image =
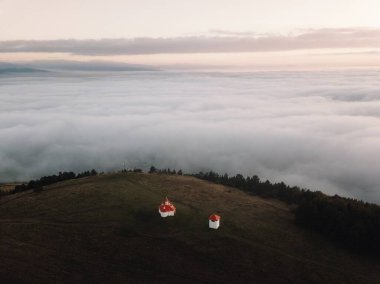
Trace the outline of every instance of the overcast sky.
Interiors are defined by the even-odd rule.
[[[324,28],[367,27],[380,28],[380,19],[378,15],[380,4],[378,0],[332,0],[326,1],[304,0],[233,0],[194,0],[190,1],[180,0],[67,0],[1,0],[0,35],[0,40],[21,39],[53,39],[74,38],[78,39],[99,38],[166,37],[184,36],[190,34],[204,33],[211,30],[224,30],[238,32],[275,33],[284,33],[291,32],[297,29]]]
[[[230,1],[222,0],[194,1],[171,0],[141,1],[117,0],[33,0],[0,0],[0,61],[7,61],[54,59],[89,60],[97,59],[159,65],[176,64],[258,66],[264,65],[337,67],[354,66],[378,66],[380,62],[380,18],[377,13],[380,9],[380,2],[376,0],[332,0],[328,1],[294,0],[269,0],[265,1],[251,0],[240,0]],[[313,57],[316,52],[319,58]]]

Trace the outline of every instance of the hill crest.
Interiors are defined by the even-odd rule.
[[[0,278],[24,282],[45,283],[53,281],[60,283],[74,283],[88,281],[123,283],[169,283],[231,283],[289,283],[375,283],[379,281],[378,274],[379,264],[339,249],[323,238],[295,226],[291,207],[279,201],[252,196],[236,189],[185,176],[133,173],[121,173],[94,176],[61,182],[47,186],[45,190],[37,193],[29,191],[0,199],[0,221],[1,233],[0,262],[8,264],[0,268]],[[167,194],[177,208],[176,217],[160,218],[157,207]],[[208,229],[208,215],[217,211],[222,217],[221,228],[215,231]]]

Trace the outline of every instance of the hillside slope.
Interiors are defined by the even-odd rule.
[[[335,246],[323,238],[295,226],[290,207],[278,201],[258,198],[235,189],[213,184],[191,177],[133,173],[94,176],[50,185],[43,192],[35,193],[30,191],[5,197],[0,200],[0,278],[2,283],[186,283],[380,283],[380,265],[374,261],[351,254]],[[161,218],[156,210],[165,194],[177,206],[176,217]],[[208,215],[218,211],[222,217],[220,230],[208,230]]]

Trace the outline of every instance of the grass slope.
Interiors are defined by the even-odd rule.
[[[95,176],[53,184],[40,193],[27,192],[5,197],[0,200],[0,283],[306,283],[380,283],[380,265],[374,261],[357,256],[335,247],[328,241],[310,232],[297,228],[290,207],[278,201],[250,196],[238,190],[213,184],[190,177],[132,173]],[[177,206],[177,213],[175,217],[163,219],[158,214],[157,208],[165,194]],[[220,230],[208,230],[208,215],[218,211],[222,217]]]

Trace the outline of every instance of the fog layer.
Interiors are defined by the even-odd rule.
[[[321,190],[327,193],[356,197],[375,202],[380,202],[380,71],[335,71],[329,72],[197,73],[151,72],[133,72],[114,74],[49,75],[9,76],[0,77],[0,182],[29,179],[66,170],[79,171],[94,168],[102,171],[134,166],[148,168],[152,163],[157,167],[181,168],[188,172],[212,169],[219,172],[257,174],[262,178]]]

